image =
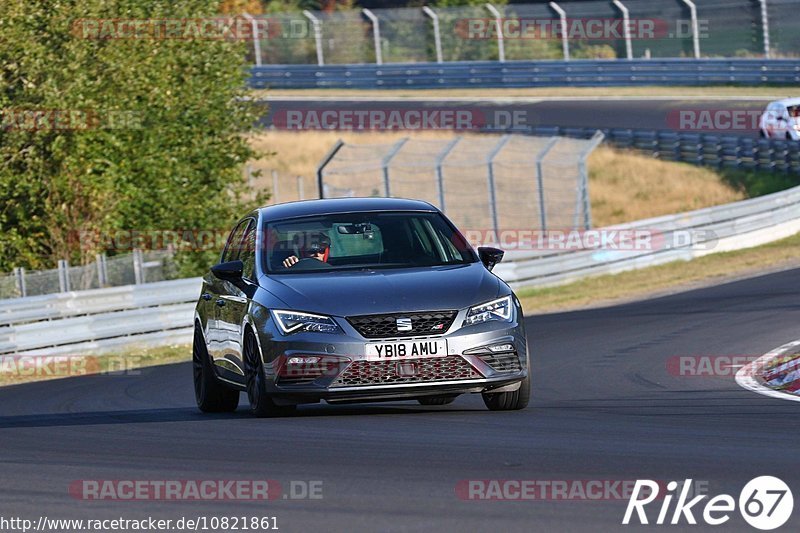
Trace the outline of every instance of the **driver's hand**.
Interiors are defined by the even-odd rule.
[[[299,261],[298,257],[297,257],[293,255],[285,259],[282,264],[285,268],[289,268],[291,267]]]

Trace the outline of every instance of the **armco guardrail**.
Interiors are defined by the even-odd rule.
[[[299,89],[317,88],[380,89],[485,88],[508,88],[566,86],[611,86],[656,85],[694,86],[711,85],[797,85],[800,81],[800,59],[636,59],[630,60],[516,61],[498,62],[489,61],[434,63],[323,65],[265,65],[252,67],[249,83],[252,88]]]
[[[122,349],[132,344],[164,344],[187,343],[191,342],[193,307],[199,295],[201,279],[191,278],[143,285],[102,289],[0,301],[0,354],[71,354]],[[662,237],[660,241],[668,243],[681,242],[676,233],[691,233],[693,240],[682,246],[658,246],[636,251],[599,249],[554,253],[543,251],[508,251],[506,260],[495,267],[495,273],[515,287],[558,285],[586,277],[648,267],[679,260],[687,260],[712,253],[750,247],[779,239],[800,231],[800,186],[778,193],[725,205],[604,228],[605,231],[642,229]]]
[[[635,251],[598,249],[546,255],[539,252],[518,252],[509,254],[509,261],[499,264],[494,272],[514,287],[558,285],[589,276],[614,273],[657,265],[678,260],[688,260],[712,253],[747,248],[789,236],[800,231],[800,186],[785,191],[725,205],[604,228],[606,230],[645,229],[661,236],[661,241],[668,243],[680,242],[674,237],[677,232],[691,232],[693,242],[684,246],[655,246],[649,249]]]
[[[121,347],[131,344],[172,343],[190,342],[193,309],[200,292],[201,281],[198,277],[178,280],[21,298],[0,301],[0,354],[34,354],[77,353]]]
[[[618,147],[636,149],[658,158],[709,166],[778,172],[795,173],[800,174],[800,142],[788,140],[764,139],[742,136],[660,130],[606,128],[598,130],[605,134],[605,141]],[[576,128],[552,126],[538,126],[524,130],[528,133],[537,136],[562,136],[588,139],[597,133],[597,128]]]

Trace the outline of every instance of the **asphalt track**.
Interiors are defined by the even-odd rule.
[[[617,307],[529,317],[526,322],[534,345],[534,395],[531,407],[521,412],[488,413],[477,396],[461,397],[452,406],[423,407],[411,402],[349,406],[315,405],[301,408],[297,417],[254,420],[241,409],[233,415],[201,415],[194,406],[189,363],[148,369],[135,376],[94,376],[0,388],[0,516],[67,518],[126,518],[199,516],[278,516],[280,531],[601,531],[638,529],[620,526],[626,501],[463,501],[455,495],[458,481],[471,479],[626,480],[645,478],[664,481],[690,478],[707,482],[710,494],[737,494],[751,477],[774,474],[793,486],[796,500],[800,494],[800,440],[797,435],[797,404],[761,396],[737,387],[732,377],[683,377],[667,372],[668,358],[677,355],[759,355],[800,336],[800,270],[793,270]],[[69,484],[81,479],[274,479],[286,489],[291,480],[319,480],[324,483],[322,500],[247,502],[84,501],[68,495]],[[724,530],[754,531],[735,512]],[[669,530],[694,529],[683,523],[683,527],[661,526]]]
[[[392,111],[433,110],[463,110],[475,116],[475,129],[504,131],[515,125],[521,128],[537,126],[553,126],[583,128],[620,128],[666,130],[688,133],[707,133],[754,137],[758,137],[758,118],[770,100],[761,98],[742,99],[662,98],[611,98],[595,99],[573,98],[509,98],[503,99],[481,98],[466,99],[454,98],[371,98],[367,101],[357,97],[331,97],[324,99],[317,97],[301,97],[297,98],[274,97],[267,100],[269,108],[260,121],[261,126],[296,129],[296,123],[287,125],[287,112],[296,111],[302,125],[313,127],[314,119],[325,111],[350,112],[360,110],[378,111],[387,114]]]

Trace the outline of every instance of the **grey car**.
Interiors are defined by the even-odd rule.
[[[464,393],[479,393],[490,410],[512,410],[526,408],[530,394],[529,353],[519,301],[511,288],[490,271],[504,253],[494,248],[473,249],[451,222],[435,207],[423,201],[388,198],[346,198],[296,202],[260,208],[241,219],[231,232],[220,260],[204,278],[194,317],[193,373],[197,404],[203,412],[235,411],[241,391],[246,391],[251,412],[258,416],[288,414],[299,404],[321,402],[335,403],[415,400],[424,405],[445,405]]]

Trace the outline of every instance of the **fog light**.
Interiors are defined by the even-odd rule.
[[[318,363],[321,359],[320,357],[291,357],[287,359],[287,365],[303,365],[314,364]]]
[[[502,344],[498,345],[490,346],[488,348],[491,352],[495,353],[502,352],[507,352],[514,351],[514,347],[513,344]]]

